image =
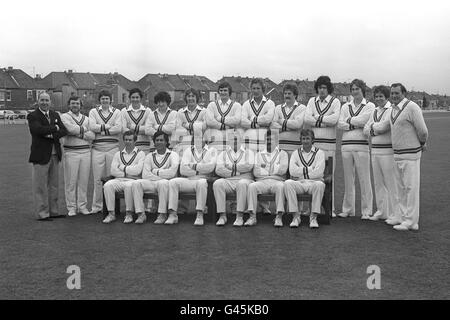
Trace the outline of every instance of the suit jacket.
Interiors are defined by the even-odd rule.
[[[37,107],[36,110],[30,113],[27,117],[29,127],[32,138],[31,149],[29,160],[29,162],[36,164],[46,164],[50,161],[53,144],[55,147],[58,159],[60,162],[62,155],[61,147],[59,139],[67,134],[67,130],[64,125],[58,113],[52,110],[49,110],[50,124],[44,114]],[[58,131],[56,125],[58,125],[59,129]]]

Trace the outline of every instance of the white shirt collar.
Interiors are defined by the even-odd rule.
[[[366,105],[367,103],[367,101],[364,97],[359,105]],[[356,107],[356,105],[354,99],[349,103],[352,105]]]
[[[403,109],[407,101],[407,100],[406,96],[402,101],[399,101],[401,102],[396,105],[401,111]]]
[[[382,107],[378,107],[376,108],[380,110],[383,109],[390,108],[391,106],[391,104],[388,100],[385,105]]]
[[[231,98],[229,98],[227,102],[224,104],[223,104],[221,99],[218,99],[218,102],[220,106],[227,105],[227,106],[231,104]]]
[[[154,149],[153,154],[156,154],[158,156],[164,156],[171,151],[167,148],[166,149],[166,150],[164,154],[159,154],[157,150],[155,150]]]
[[[324,99],[323,103],[328,103],[330,101],[331,97],[331,95],[329,95]],[[316,103],[318,100],[320,103],[320,97],[318,96],[317,95],[315,99]]]
[[[44,117],[47,113],[49,116],[49,111],[51,110],[45,111],[47,112],[43,111],[40,107],[38,108],[44,115]]]
[[[295,101],[292,107],[288,107],[287,103],[285,101],[282,106],[284,108],[292,108],[299,105],[298,101]]]
[[[122,151],[123,154],[127,154],[130,155],[134,153],[138,153],[138,151],[137,147],[134,148],[131,153],[127,153],[126,150],[125,146],[124,149]]]
[[[169,106],[166,110],[167,111],[163,114],[160,112],[159,108],[156,109],[157,112],[161,115],[164,115],[171,110]]]
[[[82,116],[81,112],[77,113],[79,114],[77,115],[70,110],[69,112],[68,110],[68,112],[72,117],[77,119],[78,118],[82,117]]]
[[[187,111],[191,113],[192,112],[197,111],[195,110],[202,111],[202,108],[197,104],[193,111],[190,111],[188,107],[189,106],[184,107],[182,111],[183,112]]]
[[[138,109],[134,109],[131,104],[127,107],[127,111],[145,111],[146,108],[141,104],[140,103],[140,107]]]
[[[261,102],[262,103],[267,101],[268,99],[263,95]],[[252,102],[257,103],[254,98],[254,97],[249,101]]]
[[[111,106],[109,106],[108,110],[111,114],[113,111],[113,107]],[[98,107],[99,111],[99,112],[103,112],[103,109],[101,105]]]
[[[316,148],[314,147],[316,146],[312,145],[310,152],[308,152],[304,151],[303,146],[301,148],[302,153],[309,154],[312,152],[314,152]]]

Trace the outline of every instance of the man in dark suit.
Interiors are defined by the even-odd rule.
[[[45,221],[53,220],[51,218],[64,217],[66,216],[58,214],[58,198],[59,164],[62,154],[59,139],[68,133],[58,113],[49,109],[51,105],[50,97],[48,93],[44,92],[38,96],[38,108],[29,114],[27,118],[30,131],[32,138],[31,151],[29,161],[33,164],[32,173],[32,186],[33,190],[35,214],[38,220]]]

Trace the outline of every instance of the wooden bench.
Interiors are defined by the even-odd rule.
[[[322,204],[325,213],[318,215],[318,219],[319,223],[324,224],[330,224],[332,211],[332,176],[333,160],[330,156],[326,161],[326,164],[324,172],[325,189]],[[207,200],[208,216],[210,216],[211,221],[215,223],[217,219],[216,204],[213,189],[213,183],[221,177],[214,176],[207,179],[208,185]],[[117,217],[120,213],[120,199],[125,197],[123,192],[116,192],[115,197],[115,213]],[[258,201],[265,201],[263,202],[275,201],[275,194],[258,194]],[[196,193],[185,193],[179,192],[179,200],[196,200]],[[298,194],[297,197],[298,201],[307,201],[311,206],[312,198],[310,194]],[[144,193],[143,199],[149,199],[158,200],[158,193]],[[236,200],[236,193],[228,193],[226,196],[226,200]],[[103,196],[103,215],[105,216],[108,214],[104,195]],[[115,177],[110,176],[102,179],[103,184]]]

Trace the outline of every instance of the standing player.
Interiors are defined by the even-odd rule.
[[[87,207],[87,191],[91,165],[91,144],[95,137],[94,133],[90,131],[89,118],[80,113],[80,109],[82,105],[80,98],[73,96],[68,99],[69,111],[61,115],[61,119],[67,130],[68,134],[64,138],[64,159],[63,164],[64,170],[65,192],[66,205],[68,210],[68,216],[75,216],[78,212],[86,215],[90,213]]]
[[[173,133],[175,132],[177,119],[177,112],[171,109],[170,110],[171,97],[168,92],[162,91],[156,94],[154,98],[154,102],[157,106],[157,110],[150,112],[145,125],[145,134],[150,136],[151,140],[157,131],[161,131],[167,134],[170,143]],[[153,150],[153,146],[151,146],[151,151]]]
[[[273,101],[264,96],[265,90],[265,85],[263,80],[259,78],[256,78],[251,80],[251,90],[253,97],[242,104],[241,121],[241,127],[245,130],[244,137],[244,143],[249,143],[248,148],[256,153],[262,150],[266,150],[266,137],[268,129],[272,122],[274,115],[275,105]]]
[[[295,151],[298,150],[301,144],[300,137],[300,132],[303,126],[304,114],[307,107],[297,102],[298,92],[298,86],[294,83],[288,83],[283,88],[283,92],[285,103],[280,105],[276,106],[273,120],[271,125],[271,129],[277,129],[279,132],[279,149],[287,152],[289,156]]]
[[[89,123],[91,131],[95,133],[95,138],[93,142],[92,155],[92,167],[94,183],[94,189],[92,207],[91,213],[102,212],[103,205],[102,192],[102,183],[101,178],[110,175],[112,159],[119,150],[119,136],[122,131],[122,122],[120,110],[111,106],[112,96],[109,91],[101,90],[98,97],[100,103],[99,107],[92,108],[89,113]]]
[[[135,144],[136,144],[137,137],[133,131],[126,131],[123,135],[123,139],[125,147],[122,151],[118,151],[114,156],[111,167],[111,175],[116,178],[105,182],[104,188],[105,200],[108,211],[108,215],[103,221],[103,223],[110,223],[116,220],[115,213],[115,193],[118,192],[123,191],[125,200],[126,214],[124,221],[125,225],[133,222],[133,218],[132,214],[134,209],[133,204],[132,183],[137,179],[141,178],[145,156],[145,153],[137,148]],[[140,224],[145,223],[146,215],[141,213],[138,217],[135,223]]]
[[[240,103],[231,100],[232,88],[228,82],[221,82],[218,87],[218,92],[220,96],[220,99],[209,103],[205,117],[207,129],[205,133],[208,145],[215,148],[219,152],[225,151],[227,144],[227,130],[242,136],[243,132],[240,126],[241,124],[241,107]]]
[[[184,99],[187,105],[186,107],[182,108],[178,111],[178,116],[176,128],[176,134],[178,142],[176,150],[181,158],[185,149],[190,149],[193,144],[194,131],[199,131],[199,136],[202,137],[206,127],[205,117],[206,109],[201,108],[198,104],[200,98],[200,94],[197,90],[190,88],[185,91],[184,95]]]
[[[182,157],[180,168],[181,177],[174,178],[169,181],[169,203],[168,207],[169,211],[169,218],[172,217],[173,221],[178,221],[177,211],[178,207],[178,198],[179,192],[196,192],[196,208],[197,216],[194,225],[199,226],[204,224],[203,216],[205,212],[207,198],[208,184],[207,180],[215,170],[217,154],[217,151],[212,147],[208,147],[205,143],[202,147],[201,141],[200,143],[195,143],[190,148],[185,150]]]
[[[420,201],[420,162],[422,151],[426,150],[426,144],[428,137],[428,130],[424,120],[421,108],[415,103],[407,99],[405,96],[407,92],[405,87],[400,83],[391,84],[391,99],[393,103],[390,118],[392,143],[394,152],[394,157],[396,181],[402,223],[394,226],[394,230],[418,230]]]
[[[321,211],[321,206],[325,185],[323,181],[323,177],[325,166],[325,159],[324,152],[313,145],[314,141],[314,132],[310,129],[303,129],[301,132],[302,147],[292,154],[289,164],[289,171],[292,179],[287,180],[284,185],[284,190],[288,204],[288,212],[292,214],[293,218],[290,227],[298,227],[301,222],[300,214],[298,210],[297,194],[306,193],[312,194],[312,199],[310,219],[310,228],[318,228],[317,216]]]
[[[338,99],[330,95],[333,93],[334,88],[329,77],[327,76],[320,76],[316,81],[314,85],[315,90],[318,96],[310,98],[305,113],[304,124],[312,128],[315,136],[315,146],[324,151],[325,158],[332,157],[333,161],[333,181],[335,181],[334,177],[336,161],[335,157],[336,143],[336,126],[339,120],[341,105]],[[332,214],[335,218],[335,183],[333,183],[332,198]]]
[[[270,142],[270,137],[268,137],[267,146],[267,150],[263,150],[257,153],[253,172],[256,182],[252,182],[248,187],[248,212],[250,213],[250,217],[245,224],[250,226],[255,225],[257,221],[256,217],[257,203],[258,203],[257,198],[258,194],[267,194],[265,193],[275,194],[276,215],[274,223],[275,227],[283,227],[282,216],[285,211],[285,204],[284,183],[286,179],[286,173],[288,168],[289,160],[288,154],[284,150],[280,150],[279,146]]]
[[[145,124],[149,115],[152,111],[150,109],[143,106],[141,102],[143,95],[142,91],[138,88],[134,88],[129,91],[130,106],[121,110],[122,122],[123,131],[131,130],[137,136],[136,147],[141,150],[148,154],[150,150],[150,141],[149,137],[145,133]]]
[[[243,225],[243,214],[247,208],[247,194],[249,184],[253,182],[253,171],[255,155],[249,148],[245,149],[243,144],[240,143],[241,137],[237,136],[231,137],[231,134],[227,141],[234,140],[234,147],[227,145],[226,149],[219,154],[217,159],[216,172],[221,178],[215,181],[213,185],[214,194],[217,206],[217,211],[220,215],[216,225],[221,226],[225,225],[227,221],[226,210],[226,193],[236,192],[237,208],[236,219],[233,225],[239,227]],[[253,220],[246,225],[253,225],[257,221]],[[253,221],[254,223],[250,224]]]
[[[365,95],[366,85],[364,81],[356,79],[351,82],[350,87],[351,93],[353,97],[353,101],[346,103],[342,107],[338,124],[338,128],[344,131],[342,138],[342,156],[344,172],[344,178],[345,190],[342,207],[342,212],[338,216],[344,218],[350,216],[355,216],[355,171],[357,172],[361,191],[361,219],[366,220],[372,215],[373,199],[370,175],[370,159],[368,142],[367,137],[363,134],[363,129],[373,112],[375,108],[374,104],[365,100]]]
[[[371,139],[371,155],[377,210],[369,220],[376,221],[381,219],[392,225],[401,224],[401,217],[399,216],[398,203],[399,202],[396,190],[394,168],[394,161],[390,128],[390,121],[391,105],[388,100],[390,96],[390,88],[383,86],[378,86],[374,88],[374,101],[377,106],[364,128],[364,134]]]
[[[146,192],[156,192],[158,195],[158,216],[154,223],[157,224],[173,224],[179,222],[173,217],[167,220],[167,212],[169,185],[169,180],[176,177],[179,164],[179,157],[177,153],[168,149],[169,143],[169,135],[162,131],[156,131],[153,136],[154,145],[156,150],[148,154],[145,159],[142,175],[142,179],[137,180],[132,182],[132,190],[134,202],[135,212],[145,220],[145,216],[143,194]]]

